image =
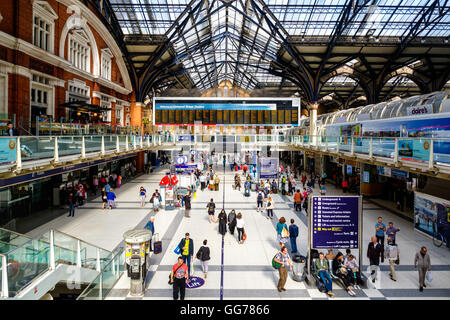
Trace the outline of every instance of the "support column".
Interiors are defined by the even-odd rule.
[[[142,102],[132,102],[130,107],[131,113],[131,119],[130,123],[132,125],[130,126],[142,128],[142,106],[143,106]],[[135,131],[132,133],[135,134]],[[136,131],[137,128],[135,128]]]
[[[309,115],[310,121],[310,132],[309,132],[311,144],[316,147],[317,141],[316,136],[316,132],[317,112],[319,104],[317,101],[315,101],[308,104]]]

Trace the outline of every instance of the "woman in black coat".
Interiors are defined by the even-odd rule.
[[[234,209],[229,213],[228,218],[228,223],[230,234],[233,236],[237,221],[236,220],[236,214]]]
[[[219,221],[219,233],[223,235],[223,237],[226,233],[227,229],[227,216],[224,209],[223,208],[218,217]]]
[[[190,191],[187,195],[186,194],[184,198],[185,206],[185,210],[190,210],[191,208],[191,194]]]

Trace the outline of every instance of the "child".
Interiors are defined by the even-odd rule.
[[[113,193],[113,188],[111,188],[107,195],[108,204],[110,209],[112,209],[112,207],[115,207],[115,200],[116,196],[114,192]]]

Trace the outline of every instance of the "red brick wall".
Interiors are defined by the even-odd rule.
[[[56,77],[65,81],[65,88],[55,86],[55,95],[54,99],[55,107],[55,117],[65,116],[66,110],[58,106],[66,101],[66,92],[68,89],[68,85],[67,81],[76,78],[85,82],[91,89],[91,99],[93,91],[99,91],[126,101],[130,101],[132,95],[123,95],[110,88],[103,87],[93,82],[71,73],[57,66],[53,66],[45,61],[39,60],[19,51],[0,46],[0,59]],[[23,40],[32,43],[33,9],[31,0],[0,0],[0,9],[3,19],[0,23],[0,30],[6,33]],[[9,74],[9,80],[8,95],[9,113],[16,113],[19,117],[20,115],[29,116],[30,112],[30,83],[28,78],[14,74]],[[61,33],[67,20],[72,14],[67,14],[67,7],[55,0],[48,0],[48,2],[59,17],[54,22],[54,54],[59,55],[59,46]],[[115,56],[112,61],[111,68],[111,80],[116,83],[124,86],[123,76],[121,75],[117,65]],[[95,39],[99,56],[99,64],[101,67],[101,49],[108,47],[105,42],[88,22]],[[65,58],[68,58],[68,46],[66,37],[65,50]],[[90,101],[95,104],[99,104],[100,100],[95,98]],[[91,52],[91,68],[93,68],[93,55]],[[113,109],[112,119],[115,119],[115,113]]]

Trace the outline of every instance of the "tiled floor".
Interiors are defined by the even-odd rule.
[[[197,191],[197,197],[192,202],[192,208],[189,219],[177,210],[171,211],[161,210],[155,217],[155,227],[163,242],[163,250],[161,254],[151,256],[151,265],[146,284],[146,294],[141,299],[172,299],[172,288],[167,282],[171,267],[176,261],[177,256],[173,251],[185,233],[189,232],[197,250],[206,238],[211,251],[210,269],[205,285],[196,289],[187,289],[186,299],[219,299],[221,295],[221,283],[223,299],[327,299],[327,295],[303,282],[295,282],[290,276],[286,284],[286,292],[279,293],[276,289],[278,274],[271,266],[271,260],[277,249],[275,225],[278,219],[283,215],[288,222],[293,217],[299,227],[300,234],[297,243],[301,254],[305,254],[307,249],[307,238],[306,215],[293,211],[292,198],[275,194],[274,220],[267,219],[265,215],[256,211],[256,195],[253,191],[250,198],[243,197],[243,192],[232,189],[233,174],[229,171],[223,176],[223,166],[217,170],[222,174],[220,191]],[[333,288],[336,294],[335,299],[450,299],[450,251],[446,248],[436,248],[430,239],[414,231],[411,223],[371,203],[364,201],[363,220],[363,271],[367,269],[368,262],[364,251],[374,232],[374,224],[378,216],[383,216],[385,222],[391,221],[402,230],[396,235],[400,250],[401,264],[397,269],[397,282],[390,281],[388,263],[382,264],[379,280],[373,285],[369,281],[369,288],[357,291],[357,297],[351,297],[335,283]],[[150,175],[143,175],[117,190],[118,199],[118,207],[110,211],[102,211],[100,199],[95,200],[76,212],[76,218],[61,217],[35,230],[30,234],[36,234],[51,227],[65,232],[108,249],[112,249],[121,244],[123,232],[138,226],[142,227],[150,215],[150,205],[140,209],[138,194],[139,187],[143,185],[149,192],[153,192],[166,169],[156,171]],[[237,231],[234,236],[227,233],[223,240],[223,283],[221,269],[222,237],[218,232],[218,224],[209,224],[205,205],[213,197],[217,207],[216,216],[222,207],[225,181],[225,207],[227,214],[233,209],[242,213],[246,224],[245,228],[248,238],[243,246],[237,243]],[[418,274],[413,268],[414,253],[423,245],[427,246],[431,259],[434,279],[423,292],[418,292]],[[108,299],[137,299],[129,296],[129,279],[124,275],[110,292]],[[195,276],[202,277],[200,263],[195,259],[194,270]],[[327,195],[336,195],[342,192],[327,184]]]

